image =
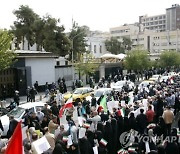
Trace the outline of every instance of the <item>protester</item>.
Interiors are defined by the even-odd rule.
[[[37,107],[36,112],[30,113],[26,111],[23,124],[28,126],[28,138],[24,144],[24,149],[25,153],[37,153],[36,147],[33,143],[41,138],[43,132],[45,139],[50,146],[44,153],[62,154],[94,154],[94,149],[100,154],[120,154],[121,149],[125,153],[149,153],[176,153],[178,154],[180,145],[177,140],[179,132],[178,128],[171,128],[175,126],[180,127],[179,111],[180,85],[175,76],[174,83],[168,81],[161,82],[158,80],[155,84],[137,86],[131,91],[127,82],[121,90],[117,91],[112,90],[111,94],[101,96],[99,100],[96,100],[94,94],[91,94],[92,99],[88,102],[86,98],[78,99],[77,104],[72,101],[73,106],[67,106],[67,102],[64,101],[63,96],[66,91],[65,79],[63,78],[58,80],[59,87],[58,87],[53,83],[49,88],[47,84],[46,89],[51,89],[51,98],[48,103],[41,109]],[[126,79],[131,81],[140,80],[142,73],[138,71],[138,74],[128,74],[124,77],[119,71],[118,75],[113,73],[107,77],[108,87],[113,82]],[[8,137],[11,137],[15,128],[15,121],[11,120],[8,133]],[[106,85],[106,78],[103,76],[98,84],[98,88],[105,87]],[[147,79],[153,75],[153,72],[159,72],[156,70],[146,70],[144,73]],[[82,84],[81,81],[77,80],[76,86],[81,88]],[[172,142],[166,140],[166,137],[175,138]],[[130,140],[130,144],[124,148],[124,143]],[[59,114],[60,108],[63,112]],[[4,143],[1,149],[4,150]],[[35,98],[31,97],[32,102]],[[60,92],[56,92],[58,88]],[[33,94],[36,94],[34,90]],[[90,83],[92,88],[92,83]]]

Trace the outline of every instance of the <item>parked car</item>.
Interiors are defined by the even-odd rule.
[[[163,76],[160,78],[160,82],[164,82],[162,81],[166,82],[168,82],[166,81],[172,77],[170,76]]]
[[[2,136],[6,136],[7,134],[7,132],[9,128],[9,116],[14,116],[14,119],[18,121],[22,120],[22,122],[25,114],[25,112],[28,108],[29,112],[27,113],[30,114],[34,112],[36,113],[38,108],[42,108],[41,109],[44,107],[45,103],[41,102],[32,102],[34,103],[29,102],[31,103],[22,104],[15,108],[5,115],[0,117],[0,119],[2,123],[4,129],[3,133],[0,129],[0,133]]]
[[[68,93],[64,95],[65,102],[67,100],[72,96],[74,102],[75,101],[82,101],[83,99],[84,98],[85,98],[90,95],[93,91],[93,89],[89,87],[84,87],[80,88],[76,88],[73,93]]]
[[[111,88],[100,88],[98,89],[93,92],[96,99],[97,100],[103,95],[107,95],[111,93],[113,89]],[[86,99],[86,100],[91,102],[92,97],[91,96],[87,96]]]
[[[123,81],[119,81],[115,83],[112,83],[111,86],[112,89],[117,91],[121,91],[124,85],[125,87],[126,83],[129,87],[129,91],[132,91],[134,88],[134,83],[130,81],[122,80]]]
[[[143,86],[144,88],[150,85],[155,84],[155,82],[150,80],[145,80],[141,82],[138,87],[139,91]]]
[[[160,79],[161,75],[157,75],[159,74],[155,75],[154,75],[150,78],[148,79],[151,81],[159,82],[157,81]]]

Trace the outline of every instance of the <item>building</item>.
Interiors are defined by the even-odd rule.
[[[50,84],[55,81],[55,60],[56,56],[49,52],[34,51],[16,50],[15,52],[17,55],[17,60],[10,69],[5,70],[0,72],[0,85],[1,83],[0,90],[0,96],[2,93],[2,86],[6,85],[5,86],[7,90],[6,93],[7,96],[11,96],[14,94],[14,90],[18,90],[20,92],[20,96],[26,94],[26,89],[28,86],[32,87],[36,81],[38,81],[40,90],[43,90],[45,83],[47,82]]]
[[[152,30],[157,31],[165,31],[166,29],[166,14],[160,14],[162,15],[150,16],[149,17],[146,15],[144,16],[140,16],[139,18],[139,22],[141,26],[141,31],[144,31],[144,29]]]
[[[125,24],[122,26],[111,28],[110,29],[110,36],[112,37],[116,37],[120,39],[123,39],[121,38],[125,37],[131,38],[131,35],[137,35],[139,31],[139,28],[137,24]]]
[[[99,58],[106,53],[108,53],[107,49],[106,51],[105,43],[106,39],[108,39],[110,37],[109,33],[95,33],[92,35],[88,35],[90,36],[86,37],[86,41],[88,46],[87,47],[87,51],[91,51],[90,52],[95,58]]]
[[[174,6],[173,4],[171,8],[167,8],[166,11],[166,30],[173,31],[179,29],[180,29],[180,6],[179,4],[175,4]]]
[[[175,4],[171,7],[166,9],[166,13],[164,14],[152,16],[143,15],[145,16],[139,16],[139,23],[141,26],[141,31],[143,31],[145,29],[161,32],[162,31],[168,31],[166,30],[173,31],[179,29],[180,29],[180,6],[179,4]]]

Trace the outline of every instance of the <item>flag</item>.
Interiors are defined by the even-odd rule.
[[[72,96],[71,96],[64,105],[63,108],[62,106],[59,112],[59,117],[61,118],[65,109],[68,108],[72,108],[73,106],[73,100]]]
[[[108,142],[102,138],[100,141],[100,143],[104,145],[105,146],[106,146]]]
[[[135,148],[133,147],[129,147],[128,150],[128,152],[135,152]]]
[[[68,136],[63,136],[63,139],[61,139],[65,142],[69,141],[68,140]]]
[[[5,154],[23,154],[23,146],[22,135],[21,120],[16,127],[14,132],[10,140],[9,141],[8,145],[7,146],[7,150],[6,148]]]
[[[180,131],[178,131],[177,133],[177,137],[178,135],[180,138]]]
[[[121,108],[120,111],[122,117],[125,117],[125,109],[123,108]]]
[[[82,125],[84,126],[82,127],[89,128],[90,126],[90,124],[86,123]]]
[[[128,150],[127,152],[125,149],[121,149],[117,151],[117,154],[128,154]]]
[[[100,106],[102,106],[105,113],[106,111],[107,113],[107,104],[106,95],[105,95],[100,102]]]
[[[111,101],[115,101],[113,95],[111,98]]]

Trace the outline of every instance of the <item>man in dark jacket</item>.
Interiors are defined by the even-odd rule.
[[[14,131],[18,123],[19,122],[15,120],[14,117],[15,116],[10,116],[9,119],[10,120],[9,129],[7,133],[7,137],[10,138],[13,134]]]
[[[144,111],[144,109],[140,109],[140,113],[136,118],[136,119],[138,130],[140,134],[144,134],[145,132],[146,126],[147,128],[147,118],[145,114],[143,113]]]
[[[36,89],[33,87],[32,87],[30,91],[30,94],[31,102],[35,102],[35,96],[37,93]]]
[[[53,114],[56,116],[60,115],[59,114],[59,110],[57,104],[56,100],[55,102],[54,100],[52,107],[49,109],[51,109]]]
[[[96,99],[94,95],[95,94],[91,94],[92,99],[91,100],[91,106],[92,106],[96,107],[97,104]]]
[[[18,107],[20,99],[19,96],[19,91],[16,90],[15,93],[14,97],[14,101],[17,105]]]

